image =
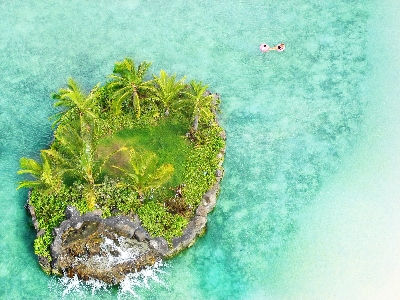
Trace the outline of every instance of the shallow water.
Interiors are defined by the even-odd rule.
[[[384,41],[381,29],[396,27],[395,4],[388,0],[381,7],[371,0],[361,4],[354,1],[220,1],[213,3],[179,1],[98,1],[94,4],[73,0],[63,4],[45,0],[0,2],[0,66],[2,77],[0,84],[0,166],[3,179],[0,184],[0,202],[5,209],[1,218],[0,299],[102,298],[183,299],[276,299],[347,298],[394,288],[400,276],[392,264],[398,253],[393,232],[399,227],[394,215],[399,210],[396,202],[398,159],[399,139],[394,135],[398,130],[395,113],[399,108],[395,103],[397,68],[388,58],[396,53],[389,51],[381,56],[371,44],[371,39]],[[124,290],[84,287],[77,281],[63,281],[45,276],[37,266],[31,245],[35,235],[23,208],[27,191],[15,191],[19,157],[37,157],[40,150],[50,142],[52,134],[48,117],[54,113],[49,94],[65,84],[71,75],[87,89],[104,80],[116,60],[121,60],[126,56],[153,62],[151,73],[157,73],[161,69],[203,81],[222,96],[221,122],[228,134],[225,174],[217,207],[210,217],[208,234],[190,249],[158,269],[133,279],[124,286]],[[283,53],[260,53],[258,45],[265,42],[272,45],[285,41],[286,49]],[[386,29],[386,38],[391,39],[400,34]],[[385,27],[378,24],[378,17],[393,25]],[[392,71],[389,80],[383,69]]]
[[[370,76],[366,79],[368,96],[371,102],[364,117],[364,128],[359,141],[345,161],[341,169],[328,184],[324,185],[316,198],[316,202],[299,215],[299,231],[295,238],[289,243],[288,250],[282,255],[280,264],[285,266],[271,278],[271,284],[275,287],[274,298],[279,299],[400,299],[400,293],[400,201],[400,155],[400,129],[398,119],[400,111],[399,98],[400,56],[396,48],[399,44],[400,31],[398,17],[400,13],[400,3],[392,1],[383,1],[370,19],[369,34],[372,43],[368,45],[369,54],[372,64]],[[395,47],[383,53],[378,46],[389,42]]]

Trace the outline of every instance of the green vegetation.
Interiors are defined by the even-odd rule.
[[[69,79],[66,87],[53,94],[54,106],[62,109],[53,117],[54,139],[48,150],[41,150],[39,161],[29,158],[21,157],[19,174],[28,174],[29,178],[19,182],[19,188],[31,188],[30,203],[35,209],[38,223],[44,234],[34,241],[35,254],[50,258],[49,246],[53,239],[51,233],[65,218],[64,212],[67,205],[73,205],[82,213],[101,208],[104,217],[120,214],[137,214],[145,227],[152,236],[163,236],[170,242],[173,237],[181,235],[203,195],[215,182],[215,172],[220,162],[217,155],[225,143],[220,135],[222,130],[217,123],[214,114],[218,107],[219,102],[206,92],[207,86],[195,81],[185,85],[185,78],[178,80],[161,69],[160,75],[145,80],[150,63],[144,61],[136,67],[132,59],[128,58],[116,63],[107,83],[103,86],[97,85],[86,94],[73,79]]]

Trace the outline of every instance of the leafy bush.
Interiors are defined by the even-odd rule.
[[[139,207],[137,211],[138,215],[141,220],[143,225],[153,237],[159,236],[163,236],[170,243],[173,237],[182,235],[182,230],[188,224],[188,220],[179,215],[174,215],[170,213],[166,210],[164,206],[154,201],[151,201],[146,203]]]
[[[51,259],[49,248],[53,240],[51,233],[47,232],[42,236],[37,237],[34,241],[34,251],[36,255],[45,257],[46,258],[50,261]]]

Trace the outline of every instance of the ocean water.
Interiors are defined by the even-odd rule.
[[[399,5],[395,0],[335,1],[288,0],[284,1],[138,1],[133,0],[84,2],[73,0],[67,2],[17,0],[0,2],[0,173],[0,202],[2,209],[0,240],[0,299],[252,299],[400,299],[399,200],[400,140],[397,117],[400,106],[397,101],[400,57],[396,50],[400,34],[398,28]],[[23,208],[28,191],[16,191],[18,163],[20,156],[38,157],[39,151],[51,142],[52,134],[49,118],[54,112],[49,94],[61,88],[72,75],[87,90],[110,74],[115,61],[122,60],[127,55],[138,61],[152,61],[151,73],[158,73],[159,69],[207,82],[212,90],[221,94],[222,103],[220,120],[228,135],[224,178],[216,210],[209,216],[208,233],[190,249],[161,266],[131,277],[119,288],[110,289],[94,282],[86,286],[79,281],[49,277],[42,273],[33,254],[32,245],[35,233]],[[282,42],[286,44],[285,52],[260,53],[260,43],[276,44]]]

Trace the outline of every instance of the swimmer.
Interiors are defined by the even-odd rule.
[[[260,50],[265,53],[266,52],[270,50],[270,47],[266,44],[261,44],[260,46]]]
[[[270,50],[275,50],[279,52],[281,52],[285,50],[285,44],[281,43],[269,49]]]
[[[275,47],[277,47],[277,51],[280,52],[284,51],[285,49],[285,44],[281,43],[282,44],[279,44]]]

